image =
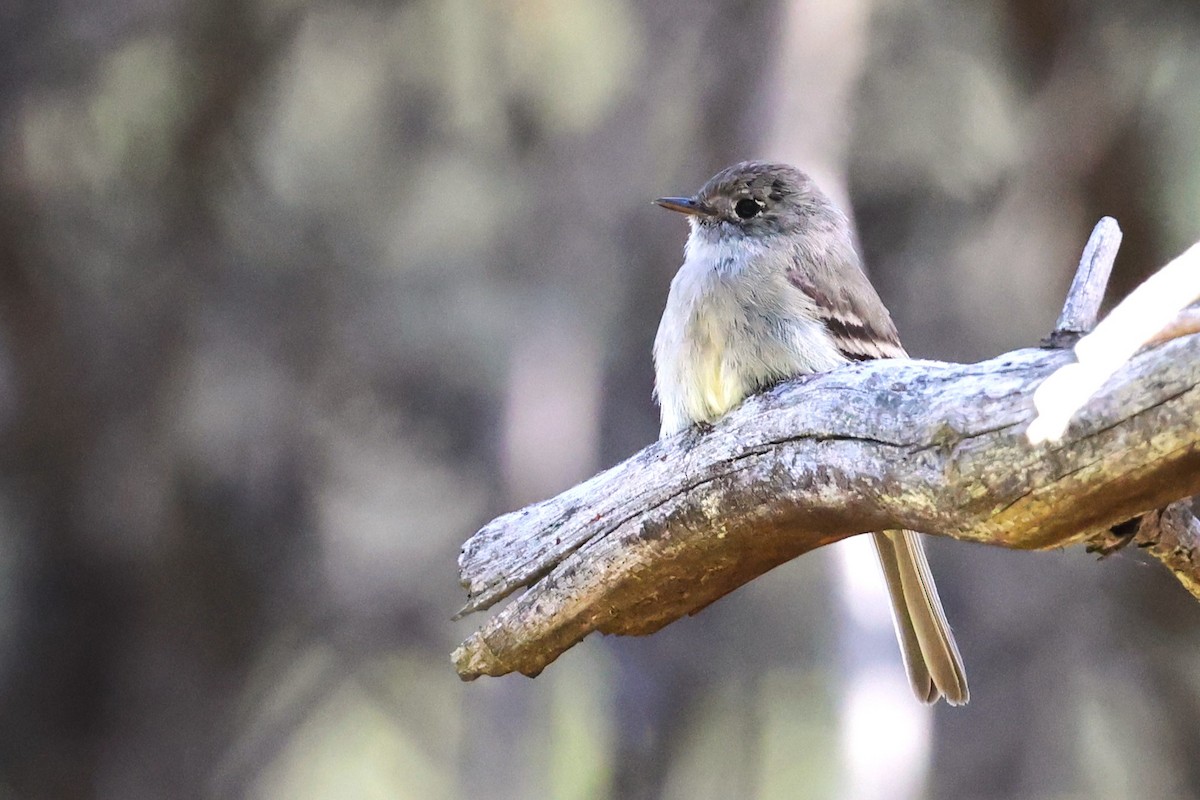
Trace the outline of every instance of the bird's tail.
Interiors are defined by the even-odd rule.
[[[891,601],[894,622],[905,666],[914,692],[922,702],[933,703],[943,696],[950,705],[963,705],[969,700],[969,692],[961,657],[945,616],[918,534],[910,531],[892,531],[872,534],[884,573]]]

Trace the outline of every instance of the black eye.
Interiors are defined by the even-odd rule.
[[[734,210],[737,216],[742,219],[749,219],[758,215],[763,209],[763,205],[759,202],[750,198],[742,198],[734,205]]]

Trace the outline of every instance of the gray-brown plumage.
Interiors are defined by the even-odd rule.
[[[749,395],[787,378],[829,370],[849,361],[906,356],[889,313],[862,270],[846,218],[804,173],[788,165],[744,161],[718,173],[693,197],[659,198],[658,205],[686,214],[691,228],[683,264],[673,281],[655,342],[656,394],[660,405],[662,437],[721,417]],[[961,659],[945,617],[918,535],[906,530],[872,534],[883,567],[904,662],[915,693],[927,704],[943,697],[954,706],[967,702],[969,694]]]

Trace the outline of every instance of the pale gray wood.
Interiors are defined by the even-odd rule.
[[[555,497],[493,520],[466,543],[460,558],[461,576],[471,598],[468,609],[486,608],[522,585],[531,587],[470,637],[453,655],[462,678],[518,672],[535,674],[590,632],[645,634],[706,605],[775,566],[815,548],[860,532],[903,528],[1015,548],[1057,548],[1104,534],[1114,525],[1200,491],[1200,336],[1188,336],[1139,354],[1101,390],[1059,443],[1032,448],[1025,440],[1024,430],[1033,415],[1031,393],[1049,373],[1071,360],[1068,350],[1020,350],[974,365],[898,360],[867,362],[787,384],[747,401],[705,434],[687,434],[653,444],[626,461]]]
[[[1046,343],[1052,346],[1068,346],[1095,326],[1123,233],[1115,219],[1105,216],[1097,222],[1086,245],[1061,313],[1054,330]]]

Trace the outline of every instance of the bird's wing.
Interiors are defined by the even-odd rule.
[[[907,357],[890,315],[867,278],[857,266],[848,263],[835,270],[794,267],[786,273],[790,283],[811,298],[815,305],[817,314],[841,353],[850,360]]]

